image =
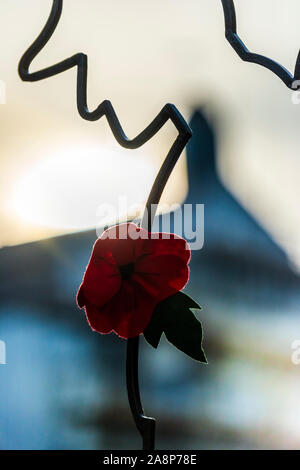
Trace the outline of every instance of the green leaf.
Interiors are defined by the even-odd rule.
[[[163,333],[164,333],[169,342],[192,358],[203,363],[207,363],[206,357],[202,348],[202,341],[203,335],[201,323],[199,322],[190,309],[201,309],[201,307],[190,297],[182,292],[177,293],[158,304],[155,309],[151,320],[144,332],[144,336],[148,343],[156,349]]]

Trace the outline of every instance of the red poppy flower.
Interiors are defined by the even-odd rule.
[[[188,265],[191,255],[189,246],[185,240],[173,234],[149,233],[132,223],[128,223],[113,227],[105,231],[96,242],[80,288],[77,295],[77,302],[80,308],[84,307],[88,321],[92,329],[100,333],[107,334],[113,332],[126,339],[137,336],[143,332],[150,321],[155,305],[184,288],[189,278],[189,270]]]

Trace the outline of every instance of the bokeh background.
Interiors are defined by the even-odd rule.
[[[94,109],[104,98],[111,100],[129,137],[135,135],[149,123],[167,101],[174,103],[188,120],[195,134],[164,192],[163,203],[205,203],[205,243],[202,250],[193,252],[188,292],[204,307],[199,315],[204,327],[208,367],[195,363],[164,341],[156,352],[141,340],[141,389],[146,413],[158,418],[157,448],[183,449],[300,448],[300,365],[292,364],[292,343],[300,337],[300,244],[299,183],[300,105],[292,104],[292,94],[277,77],[257,65],[242,63],[225,40],[221,0],[85,1],[65,0],[62,19],[52,39],[36,60],[33,69],[43,68],[80,51],[89,55],[89,105]],[[124,372],[126,343],[114,336],[99,336],[90,330],[81,311],[76,308],[75,295],[96,236],[97,209],[102,202],[116,204],[119,196],[126,196],[131,203],[144,203],[157,171],[176,134],[170,123],[149,143],[137,151],[124,150],[116,144],[105,119],[92,123],[83,121],[77,113],[75,100],[76,70],[34,84],[22,83],[17,74],[18,60],[45,23],[53,2],[49,0],[3,0],[0,7],[1,79],[6,89],[6,103],[0,105],[1,134],[0,209],[0,339],[6,343],[8,364],[0,366],[0,449],[127,449],[141,446],[127,404]],[[298,0],[236,0],[239,34],[251,50],[266,54],[293,70],[300,44]]]

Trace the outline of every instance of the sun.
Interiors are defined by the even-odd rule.
[[[11,213],[21,221],[39,227],[44,227],[56,230],[81,230],[91,228],[97,225],[102,206],[112,206],[116,208],[120,206],[120,198],[127,207],[144,203],[155,176],[155,170],[148,160],[139,155],[132,155],[132,151],[90,147],[79,147],[70,149],[63,149],[38,161],[18,178],[11,193],[9,207]],[[126,217],[126,213],[118,215]]]

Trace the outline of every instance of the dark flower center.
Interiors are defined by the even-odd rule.
[[[130,278],[134,271],[134,263],[129,263],[129,264],[121,266],[119,266],[121,276],[122,280],[127,280]]]

